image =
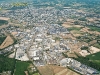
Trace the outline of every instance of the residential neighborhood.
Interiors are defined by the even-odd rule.
[[[0,65],[0,67],[5,66],[4,68],[0,68],[0,75],[20,75],[23,73],[22,75],[50,75],[48,72],[48,74],[42,73],[47,70],[51,72],[52,73],[51,75],[100,75],[100,62],[99,58],[100,48],[100,32],[99,28],[100,24],[100,17],[99,19],[100,14],[95,14],[93,11],[89,13],[90,12],[87,11],[91,9],[86,10],[83,6],[81,10],[80,7],[78,7],[86,3],[80,4],[80,5],[75,2],[66,7],[64,3],[59,4],[60,1],[58,0],[58,3],[47,2],[43,2],[36,0],[38,1],[20,2],[9,2],[1,1],[0,6],[0,63],[4,65]],[[6,67],[6,66],[8,66],[12,64],[14,66]],[[56,73],[56,71],[60,70],[61,68],[62,70]],[[4,60],[3,59],[9,59],[7,60],[2,61]],[[76,4],[77,5],[72,5],[72,4]],[[90,15],[91,16],[93,17],[91,19]],[[2,62],[6,61],[5,62],[5,63]],[[93,30],[96,29],[95,31]]]

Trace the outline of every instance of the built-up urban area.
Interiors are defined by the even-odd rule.
[[[99,75],[99,71],[79,61],[74,59],[76,56],[78,51],[80,52],[79,54],[83,56],[90,55],[91,52],[88,53],[88,51],[82,51],[78,49],[84,46],[88,46],[88,44],[82,42],[81,45],[80,43],[80,41],[75,38],[73,34],[69,31],[71,30],[65,27],[67,26],[63,26],[63,23],[68,21],[72,19],[69,18],[73,16],[71,15],[77,15],[74,17],[83,17],[87,15],[89,15],[89,13],[85,13],[79,12],[75,9],[73,9],[69,7],[58,8],[49,6],[35,6],[31,3],[28,5],[22,7],[22,8],[11,6],[11,4],[9,3],[1,3],[0,7],[7,8],[5,11],[5,9],[1,11],[0,12],[0,20],[2,19],[8,21],[8,24],[1,26],[0,27],[0,33],[5,35],[7,36],[3,43],[0,46],[0,55],[8,53],[10,58],[15,58],[16,60],[25,61],[31,61],[36,70],[39,70],[38,67],[49,65],[55,65],[68,68],[71,70],[76,72],[77,74],[76,73],[75,75],[79,74],[86,75]],[[75,57],[71,56],[70,55],[71,54],[75,53],[74,52],[76,53]],[[76,48],[74,49],[73,50],[74,46],[78,45],[79,43],[80,45]],[[61,73],[57,74],[54,75],[65,75],[65,74],[60,74]],[[70,73],[68,74],[66,73],[66,75],[70,75],[74,75]],[[96,49],[98,53],[100,50],[100,49]],[[67,54],[65,53],[69,53],[69,55],[69,57]],[[81,27],[85,27],[83,26],[81,25]],[[86,55],[83,54],[86,53]],[[47,74],[45,75],[50,75],[48,74]],[[86,35],[88,35],[87,33]],[[95,51],[94,53],[96,53]],[[40,73],[41,75],[41,72]]]

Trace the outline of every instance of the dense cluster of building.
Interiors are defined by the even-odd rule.
[[[83,16],[83,14],[78,14],[80,13],[75,10],[76,9],[64,8],[60,10],[59,8],[51,7],[47,6],[49,7],[35,7],[31,4],[22,9],[17,9],[17,7],[15,11],[15,8],[13,11],[12,9],[5,13],[2,13],[1,16],[9,17],[10,18],[12,22],[17,23],[15,22],[20,23],[26,23],[24,24],[22,25],[24,26],[34,25],[49,24],[59,24],[67,20],[70,16],[74,15],[79,16]],[[7,7],[10,8],[12,7]]]
[[[98,75],[99,73],[97,70],[90,67],[86,65],[82,64],[79,62],[71,58],[65,58],[60,61],[60,65],[64,67],[69,67],[76,71],[77,72],[81,73],[79,74],[88,75]]]
[[[10,10],[10,11],[5,13],[1,13],[0,16],[2,15],[2,17],[9,17],[11,21],[16,23],[23,24],[22,26],[27,28],[21,30],[20,28],[9,27],[5,29],[2,30],[6,31],[5,30],[11,33],[13,32],[17,32],[18,33],[14,36],[18,39],[20,39],[20,41],[18,41],[18,43],[13,46],[7,47],[9,48],[4,49],[5,51],[9,51],[13,49],[14,49],[16,53],[15,55],[15,59],[23,61],[33,60],[34,65],[37,66],[42,66],[48,64],[54,64],[59,65],[60,62],[60,65],[65,67],[68,66],[74,70],[82,74],[87,74],[85,75],[97,73],[97,70],[96,70],[92,68],[82,64],[74,59],[68,58],[62,59],[64,58],[62,54],[62,52],[65,52],[70,50],[70,47],[68,46],[69,40],[66,40],[61,37],[60,38],[60,34],[69,34],[69,31],[65,28],[58,24],[61,23],[69,17],[69,16],[73,15],[80,16],[84,14],[80,14],[73,9],[67,8],[61,10],[53,7],[38,8],[31,6],[33,5],[29,5],[22,9]],[[33,26],[30,28],[28,28],[28,26]],[[2,53],[1,51],[0,54]]]
[[[34,27],[30,30],[26,29],[25,32],[19,33],[18,32],[17,36],[20,36],[22,33],[24,37],[21,39],[20,43],[15,45],[15,46],[17,49],[16,55],[16,59],[24,61],[22,60],[28,60],[26,56],[26,51],[30,59],[31,57],[32,61],[33,59],[35,64],[37,66],[39,66],[47,64],[58,64],[61,59],[63,58],[62,53],[63,52],[68,51],[66,50],[70,50],[70,48],[66,44],[63,39],[62,39],[57,42],[55,39],[55,37],[59,37],[59,35],[53,35],[47,34],[48,32],[50,33],[48,26],[36,26],[38,27]],[[67,31],[68,33],[67,29],[66,29],[62,31],[61,30],[63,27],[60,28],[59,25],[56,25],[57,28],[54,27],[54,28],[57,32],[58,29],[60,33],[65,34],[66,34],[65,32]],[[51,32],[54,34],[59,34],[56,32]]]

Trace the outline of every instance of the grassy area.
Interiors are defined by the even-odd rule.
[[[100,49],[100,44],[97,43],[92,46],[96,47]]]
[[[71,27],[67,29],[70,31],[75,30],[77,31],[80,31],[81,29],[82,28],[75,27]]]
[[[2,10],[2,8],[0,6],[0,10]]]
[[[60,37],[55,37],[54,40],[59,41],[60,39]]]
[[[86,56],[91,60],[99,60],[100,62],[100,52],[93,54]]]
[[[36,74],[32,74],[35,75],[40,75],[38,73],[34,73]]]
[[[89,27],[91,31],[96,31],[100,32],[100,28],[95,26],[87,26]]]
[[[28,62],[17,61],[16,64],[15,74],[13,75],[25,75],[24,71],[27,71],[27,69],[30,63]]]
[[[100,52],[93,54],[87,56],[88,59],[89,57],[89,61],[91,61],[97,65],[98,65],[99,68],[100,66]]]

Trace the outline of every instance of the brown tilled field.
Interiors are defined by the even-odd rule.
[[[54,73],[52,69],[48,66],[40,66],[42,67],[38,67],[39,72],[43,75],[54,75]]]
[[[80,31],[82,32],[86,32],[90,34],[100,35],[100,32],[96,31],[92,31],[88,30],[91,28],[86,27],[84,29],[83,27]]]
[[[5,17],[0,17],[0,20],[9,20],[9,18]]]
[[[71,34],[64,34],[66,35],[62,35],[60,36],[64,39],[77,39]]]
[[[50,65],[46,66],[38,67],[39,70],[42,75],[78,75],[80,75],[67,68],[54,65]],[[51,74],[50,73],[51,71]]]
[[[73,36],[75,37],[82,36],[82,32],[74,30],[73,30],[71,31],[70,31]]]
[[[1,45],[0,48],[1,49],[8,47],[8,46],[13,44],[14,43],[13,39],[9,36],[7,36],[7,37]]]

